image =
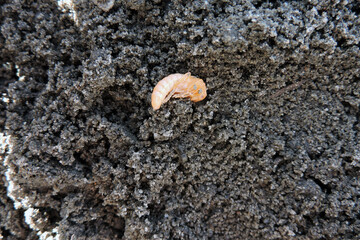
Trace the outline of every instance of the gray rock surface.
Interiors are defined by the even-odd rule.
[[[86,1],[1,1],[0,28],[0,88],[2,95],[0,106],[1,147],[0,234],[6,239],[210,239],[360,239],[360,148],[359,137],[360,123],[360,4],[358,0],[258,1],[243,0],[233,1],[218,0],[180,1],[153,0],[123,1],[102,0]],[[150,104],[151,91],[159,80],[169,74],[188,72],[205,80],[208,87],[208,97],[202,102],[192,103],[187,100],[172,99],[154,113]]]

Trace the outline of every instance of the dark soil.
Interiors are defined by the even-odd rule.
[[[356,0],[260,1],[240,0],[236,1],[206,0],[197,1],[159,0],[109,1],[2,0],[0,16],[0,116],[1,142],[0,233],[4,239],[32,239],[57,237],[61,239],[351,239],[360,239],[360,2]],[[193,103],[185,99],[172,99],[156,111],[151,110],[150,99],[152,89],[161,78],[173,73],[189,72],[207,82],[208,96],[204,101]]]

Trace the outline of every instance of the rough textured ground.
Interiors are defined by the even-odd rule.
[[[0,126],[3,133],[1,150],[0,233],[6,239],[29,239],[58,237],[65,239],[360,239],[360,135],[360,44],[360,4],[357,0],[305,1],[227,1],[215,0],[193,1],[144,0],[130,1],[46,1],[4,0],[0,2],[1,12],[0,54],[1,102]],[[150,107],[151,88],[163,77],[172,73],[188,71],[206,81],[208,88],[208,98],[197,104],[174,98],[155,112]]]

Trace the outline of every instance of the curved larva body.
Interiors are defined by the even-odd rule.
[[[191,76],[190,72],[184,74],[172,74],[162,79],[155,87],[152,94],[151,101],[153,109],[155,110],[159,109],[162,104],[168,101],[171,97],[180,98],[190,98],[190,100],[195,102],[203,100],[206,96],[206,88],[205,84],[202,79]]]
[[[177,81],[179,81],[184,75],[185,74],[181,74],[177,73],[178,74],[172,74],[164,78],[160,81],[157,84],[153,90],[151,100],[152,106],[154,110],[155,110],[159,109],[161,105],[164,101],[166,97],[173,89]]]

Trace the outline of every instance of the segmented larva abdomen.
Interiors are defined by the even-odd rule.
[[[168,94],[168,93],[172,91],[174,87],[176,82],[184,76],[184,74],[180,74],[178,73],[176,74],[172,74],[164,78],[160,81],[158,83],[155,87],[152,94],[151,99],[152,106],[154,110],[155,110],[159,109],[164,100]]]

